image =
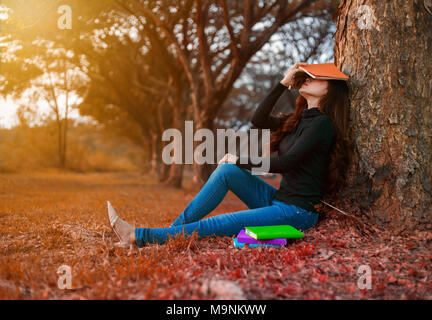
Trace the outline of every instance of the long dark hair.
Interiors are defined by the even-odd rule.
[[[319,108],[322,113],[327,115],[332,121],[335,134],[332,146],[330,151],[328,167],[324,178],[322,192],[322,196],[333,196],[340,188],[346,180],[346,171],[350,161],[351,150],[351,144],[348,132],[349,117],[348,100],[348,87],[345,81],[341,80],[328,80],[328,91],[326,95],[322,97],[319,103]],[[296,100],[295,111],[287,113],[281,113],[278,115],[286,119],[281,126],[271,133],[270,148],[271,152],[277,151],[279,143],[285,135],[293,131],[300,122],[302,111],[308,107],[307,101],[303,96],[299,95]],[[302,84],[309,76],[304,75],[302,76],[297,76],[294,81],[294,88],[299,88]]]

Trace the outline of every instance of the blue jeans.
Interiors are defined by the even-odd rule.
[[[199,237],[236,236],[245,226],[290,225],[300,230],[304,231],[315,225],[319,214],[274,199],[274,195],[277,189],[252,173],[248,170],[229,163],[223,163],[216,168],[200,191],[173,223],[168,228],[135,228],[135,234],[138,247],[142,247],[147,243],[155,243],[162,244],[169,239],[170,234],[173,238],[176,234],[181,233],[187,236],[196,231]],[[229,189],[250,209],[231,213],[221,214],[201,220],[215,209],[224,198]]]

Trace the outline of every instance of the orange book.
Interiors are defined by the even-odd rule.
[[[346,81],[350,78],[347,76],[338,69],[334,63],[322,63],[320,64],[300,64],[299,69],[303,70],[307,74],[314,79],[331,80],[342,80]]]

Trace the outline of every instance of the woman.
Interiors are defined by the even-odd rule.
[[[111,227],[120,240],[119,245],[134,245],[142,247],[149,243],[157,243],[162,244],[179,232],[190,236],[195,230],[200,237],[215,236],[236,236],[245,226],[280,225],[288,224],[303,231],[312,227],[317,223],[318,213],[313,206],[319,203],[322,196],[336,191],[344,179],[343,174],[348,162],[347,145],[348,104],[347,106],[348,88],[344,80],[318,80],[310,77],[298,68],[299,62],[289,68],[285,76],[272,90],[259,105],[252,119],[252,123],[257,127],[271,130],[270,151],[278,151],[278,155],[270,156],[270,165],[269,172],[282,174],[282,180],[278,190],[249,171],[254,166],[254,161],[248,157],[240,159],[234,155],[226,154],[200,191],[173,223],[167,228],[136,228],[119,218],[111,204],[108,201],[108,216]],[[281,94],[290,87],[300,88],[294,112],[282,114],[278,117],[270,116],[271,111]],[[224,198],[229,189],[246,204],[249,210],[223,214],[203,219],[207,215],[215,209]]]

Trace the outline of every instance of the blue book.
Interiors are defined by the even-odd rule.
[[[247,245],[251,248],[262,247],[282,247],[282,245],[267,244],[263,244],[257,243],[258,244],[250,243]],[[245,243],[241,243],[237,241],[237,238],[233,238],[234,247],[237,248],[241,248],[245,246]]]

